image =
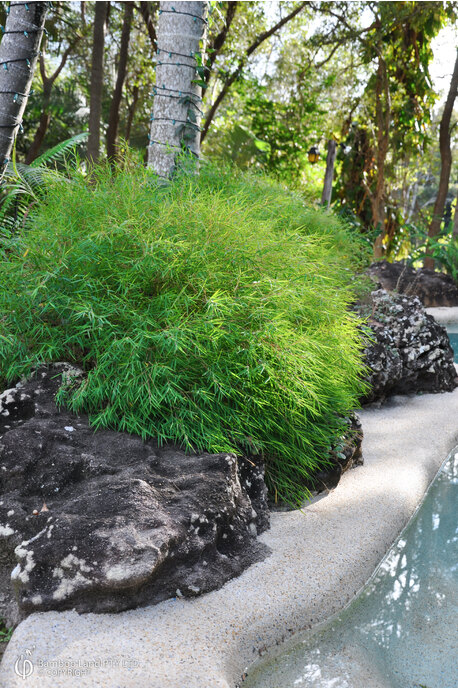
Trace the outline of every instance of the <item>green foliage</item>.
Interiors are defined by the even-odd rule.
[[[50,124],[43,144],[42,151],[52,148],[61,142],[75,135],[84,128],[81,118],[77,114],[81,108],[81,99],[75,79],[69,75],[65,78],[59,78],[54,84],[49,102],[44,98],[41,80],[36,72],[33,83],[34,88],[29,98],[23,124],[24,131],[17,137],[16,142],[18,159],[23,160],[28,152],[39,124],[43,108],[46,107],[50,116]]]
[[[99,168],[89,182],[78,172],[70,182],[54,179],[37,208],[32,226],[15,251],[0,263],[0,376],[9,384],[43,362],[67,360],[82,365],[88,374],[83,383],[60,389],[59,400],[76,412],[88,412],[94,427],[108,427],[178,443],[189,449],[228,451],[266,458],[268,486],[282,498],[297,503],[308,493],[300,483],[327,461],[329,448],[345,429],[342,416],[355,406],[362,387],[358,320],[346,307],[353,297],[349,284],[360,252],[342,224],[330,213],[306,208],[302,199],[264,178],[203,165],[200,175],[182,173],[166,186],[146,170],[128,165],[113,178],[107,169]]]
[[[317,122],[323,113],[318,107],[315,94],[307,94],[309,98],[302,97],[296,100],[292,98],[287,104],[277,99],[268,98],[265,88],[259,87],[257,91],[246,102],[246,113],[256,139],[255,143],[258,149],[265,158],[262,165],[263,170],[269,174],[273,174],[287,183],[296,183],[303,180],[306,172],[311,167],[307,155],[310,146],[315,143],[315,130]]]
[[[13,627],[7,628],[2,619],[0,617],[0,643],[4,643],[9,642],[12,636],[13,632]]]
[[[425,229],[421,234],[417,231],[417,242],[420,237],[420,243],[411,252],[409,256],[409,263],[423,262],[427,254],[427,248],[438,266],[453,278],[454,281],[458,282],[458,238],[452,236],[451,232],[443,231],[438,235],[434,237],[429,237]]]
[[[435,259],[445,270],[448,274],[452,276],[453,280],[458,283],[458,237],[449,239],[451,240],[447,243],[443,243],[434,251],[433,249],[433,255]]]
[[[260,77],[247,71],[237,82],[236,87],[223,104],[204,142],[203,153],[209,160],[226,159],[243,168],[257,168],[292,187],[298,188],[311,199],[318,199],[321,195],[324,164],[316,166],[309,165],[307,151],[321,139],[327,128],[324,121],[325,111],[321,106],[325,89],[330,90],[331,85],[328,78],[318,79],[311,69],[303,66],[307,60],[303,53],[307,50],[302,40],[289,38],[284,47],[280,47],[273,74]],[[293,33],[297,22],[293,22],[290,28]],[[328,87],[323,87],[323,81],[327,81]],[[301,22],[304,16],[299,15]]]
[[[432,42],[446,22],[454,19],[456,11],[452,3],[430,2],[413,2],[343,3],[320,3],[321,10],[333,18],[334,45],[340,39],[348,51],[350,43],[362,62],[362,79],[363,91],[355,94],[350,109],[351,115],[343,121],[342,138],[346,152],[340,151],[341,169],[336,191],[340,206],[351,210],[362,221],[362,228],[368,232],[383,218],[385,239],[389,252],[398,241],[403,224],[412,217],[406,202],[411,188],[420,182],[421,173],[429,172],[430,162],[426,154],[431,146],[433,129],[432,117],[433,107],[437,99],[431,80],[430,67],[433,57]],[[363,9],[372,20],[365,31],[357,30],[356,15]],[[321,40],[327,43],[329,30],[327,26],[325,31],[321,30]],[[382,180],[383,194],[379,191]]]
[[[448,18],[454,11],[452,7],[446,7],[444,3],[437,1],[430,2],[426,5],[421,2],[398,2],[378,3],[379,25],[374,27],[368,34],[362,54],[365,62],[369,63],[375,59],[381,49],[387,64],[393,125],[391,143],[394,157],[398,157],[424,149],[428,141],[428,127],[431,123],[431,110],[437,98],[432,88],[429,68],[433,58],[431,43]],[[375,74],[368,82],[368,97],[373,100],[375,91]],[[372,107],[375,111],[375,103]],[[371,106],[368,102],[369,111]]]
[[[34,160],[32,164],[28,165],[16,162],[16,156],[14,151],[12,162],[8,164],[0,194],[0,252],[8,247],[12,238],[15,242],[15,235],[18,230],[23,231],[27,222],[30,222],[30,212],[34,207],[45,190],[47,183],[52,175],[56,173],[56,166],[61,166],[67,165],[67,160],[75,157],[75,152],[77,145],[86,140],[88,134],[84,132],[62,142],[50,149]]]

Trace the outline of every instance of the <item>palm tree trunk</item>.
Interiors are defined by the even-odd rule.
[[[116,142],[119,123],[119,111],[122,98],[122,91],[126,75],[129,43],[134,5],[132,2],[124,2],[124,16],[121,37],[118,67],[116,83],[110,107],[108,126],[106,135],[107,157],[113,165],[116,157]]]
[[[34,71],[39,52],[48,6],[48,2],[14,2],[9,9],[5,25],[5,30],[0,46],[0,181],[3,176],[8,162],[10,158],[16,134],[21,124],[31,86]]]
[[[90,93],[89,130],[87,152],[88,160],[95,164],[98,161],[100,153],[100,128],[103,87],[103,65],[104,51],[105,31],[108,2],[99,0],[95,4],[95,12],[93,32],[93,43],[91,72]]]
[[[428,237],[433,238],[439,234],[441,222],[447,195],[452,162],[452,158],[450,142],[450,123],[458,88],[458,52],[457,54],[449,90],[440,124],[440,132],[439,141],[441,160],[441,171],[438,191],[433,211],[433,217],[430,224],[428,232]],[[428,249],[424,261],[424,268],[434,270],[434,258]]]
[[[160,2],[157,38],[158,50],[156,72],[156,82],[148,152],[148,163],[160,177],[170,177],[174,169],[177,154],[185,149],[198,159],[200,155],[200,133],[202,86],[195,82],[203,81],[202,69],[197,70],[198,64],[196,54],[204,55],[207,21],[206,16],[207,2],[192,2],[184,1],[179,3],[169,2]]]

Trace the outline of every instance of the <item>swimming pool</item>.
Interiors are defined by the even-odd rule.
[[[455,355],[454,358],[455,363],[458,363],[458,324],[447,324],[446,327],[452,347],[454,350]]]
[[[456,620],[458,615],[458,588],[456,503],[458,496],[458,446],[443,465],[420,507],[383,560],[375,573],[360,595],[338,615],[308,633],[304,633],[284,647],[284,651],[249,669],[245,687],[456,687],[458,683]]]

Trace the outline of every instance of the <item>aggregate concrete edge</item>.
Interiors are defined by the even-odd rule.
[[[191,600],[175,599],[153,606],[117,614],[78,614],[74,612],[33,614],[18,627],[5,653],[0,670],[0,687],[230,687],[239,683],[243,671],[268,649],[291,637],[295,633],[323,621],[346,605],[364,585],[387,550],[411,516],[445,457],[458,442],[458,392],[393,398],[387,405],[366,409],[362,413],[365,464],[345,474],[337,488],[325,498],[308,506],[305,510],[274,514],[271,529],[261,537],[273,550],[272,556],[253,566],[219,590]]]
[[[440,323],[445,325],[448,324],[458,324],[458,306],[454,307],[433,307],[425,309],[425,311],[436,319]]]

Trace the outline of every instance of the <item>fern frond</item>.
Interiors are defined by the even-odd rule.
[[[49,165],[49,163],[54,163],[61,162],[65,159],[65,155],[74,150],[76,146],[80,144],[86,140],[88,136],[88,132],[83,132],[60,143],[46,151],[32,162],[30,167],[36,168],[45,165]]]
[[[8,165],[4,175],[2,193],[0,197],[0,234],[4,237],[11,236],[19,228],[23,227],[28,217],[31,206],[39,199],[51,176],[64,177],[55,168],[55,164],[65,162],[65,158],[70,152],[74,153],[77,146],[87,138],[88,134],[84,132],[58,144],[40,156],[31,164],[17,163],[14,149],[12,160]]]

